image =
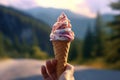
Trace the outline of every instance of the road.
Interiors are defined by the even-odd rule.
[[[40,74],[40,69],[41,65],[45,64],[45,61],[32,60],[31,58],[31,60],[25,59],[16,59],[14,60],[1,61],[0,64],[0,80],[42,80],[41,73]],[[83,66],[75,66],[75,72],[74,77],[75,75],[75,80],[120,80],[120,71],[106,70],[101,70],[90,68]]]

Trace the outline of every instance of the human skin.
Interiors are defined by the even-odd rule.
[[[46,65],[43,65],[41,68],[41,72],[44,79],[45,80],[70,80],[74,80],[74,75],[73,77],[74,71],[74,67],[72,65],[68,64],[67,65],[65,70],[61,75],[59,78],[59,79],[57,77],[56,70],[57,60],[53,59],[54,60],[50,60],[46,61]]]

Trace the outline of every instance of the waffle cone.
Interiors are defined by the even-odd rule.
[[[55,58],[57,61],[57,75],[58,79],[60,76],[64,71],[67,63],[68,53],[69,52],[70,44],[72,42],[68,41],[52,41],[54,51],[55,57]]]

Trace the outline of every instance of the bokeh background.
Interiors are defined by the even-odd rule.
[[[49,37],[51,30],[52,26],[56,21],[58,16],[63,12],[67,15],[71,22],[73,31],[75,32],[75,40],[72,42],[71,47],[69,53],[69,57],[68,62],[69,62],[74,65],[83,65],[97,69],[99,69],[120,70],[120,0],[0,0],[0,62],[5,63],[4,61],[15,60],[31,60],[36,60],[41,61],[50,59],[54,58],[54,54],[51,42],[50,43]]]

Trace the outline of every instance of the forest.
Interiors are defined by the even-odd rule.
[[[52,49],[52,44],[49,40],[49,35],[51,30],[50,26],[43,21],[36,19],[31,16],[24,13],[11,8],[0,6],[0,59],[17,58],[24,58],[45,59],[54,58],[53,47]],[[120,69],[120,13],[120,1],[116,2],[114,2],[110,4],[111,9],[115,10],[113,11],[118,11],[118,14],[115,14],[113,20],[105,23],[101,16],[101,14],[98,10],[94,25],[91,25],[91,23],[87,23],[88,25],[86,33],[84,39],[75,38],[75,39],[71,44],[70,50],[69,53],[69,57],[68,61],[74,64],[78,64],[81,65],[81,64],[98,67],[112,69]],[[91,26],[93,26],[93,29],[91,29]]]

